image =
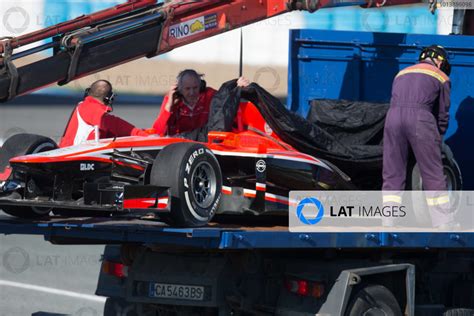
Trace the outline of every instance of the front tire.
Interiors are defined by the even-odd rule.
[[[150,179],[150,183],[154,185],[169,187],[171,192],[171,212],[170,217],[172,224],[180,226],[193,227],[206,225],[213,217],[218,207],[220,201],[222,188],[222,176],[219,164],[213,153],[206,147],[200,144],[187,142],[172,144],[166,147],[159,153],[154,162],[151,172]]]
[[[50,138],[33,134],[16,134],[7,139],[0,149],[0,173],[5,173],[10,167],[9,160],[15,157],[43,152],[58,148],[57,144]],[[50,213],[51,209],[49,208],[35,207],[15,206],[7,205],[0,208],[6,213],[13,216],[23,218],[40,218],[46,216]],[[21,194],[15,192],[10,196],[13,198],[21,198]],[[3,180],[11,179],[11,174],[9,174],[7,179],[0,179]]]

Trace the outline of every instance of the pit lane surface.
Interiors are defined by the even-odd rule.
[[[82,316],[89,316],[102,315],[105,299],[94,295],[100,268],[100,260],[104,246],[73,246],[53,245],[43,240],[42,236],[8,235],[0,235],[0,316],[26,316],[40,311],[51,313]],[[4,217],[4,213],[0,211],[0,217]]]

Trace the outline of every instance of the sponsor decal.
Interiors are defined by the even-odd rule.
[[[222,189],[222,193],[227,194],[232,194],[232,187],[224,186],[223,184]]]
[[[256,182],[256,190],[259,191],[265,191],[266,189],[266,184],[264,183],[260,183]]]
[[[258,160],[256,164],[256,168],[258,172],[263,173],[266,169],[266,163],[265,161],[261,159],[262,160]]]
[[[186,173],[190,174],[191,167],[195,159],[200,155],[204,154],[205,150],[204,148],[199,148],[199,149],[194,151],[190,156],[186,165],[185,169]],[[184,184],[187,185],[187,184],[188,183]]]
[[[95,169],[95,164],[93,163],[81,163],[80,166],[80,171],[94,171]]]
[[[243,192],[244,197],[251,198],[255,198],[256,196],[256,190],[245,189],[244,187]]]
[[[171,26],[169,30],[169,35],[171,38],[180,39],[188,37],[217,27],[217,14],[212,14],[203,16],[193,19],[177,24]]]

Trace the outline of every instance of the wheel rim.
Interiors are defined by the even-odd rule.
[[[363,316],[387,316],[387,314],[384,310],[377,307],[373,307],[363,313]]]
[[[200,161],[194,170],[191,176],[191,190],[194,199],[200,208],[207,208],[212,205],[215,196],[216,190],[216,174],[214,169],[209,163],[205,161]]]

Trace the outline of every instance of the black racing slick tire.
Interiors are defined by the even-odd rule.
[[[177,143],[166,146],[158,155],[153,164],[150,177],[150,183],[159,186],[169,187],[171,194],[171,207],[170,220],[171,224],[179,226],[191,227],[204,226],[212,219],[218,207],[221,198],[222,190],[222,176],[219,164],[213,153],[206,147],[201,144],[184,142],[182,143]]]
[[[350,301],[345,314],[347,316],[359,316],[363,315],[368,316],[384,315],[389,316],[402,316],[401,308],[397,300],[391,291],[384,286],[380,285],[366,285],[355,292]]]
[[[4,172],[9,165],[9,159],[19,156],[43,152],[55,149],[59,146],[50,138],[33,134],[16,134],[7,139],[0,149],[0,172]],[[9,206],[2,206],[1,209],[6,213],[13,216],[23,218],[39,218],[48,215],[52,209],[48,208],[28,207],[20,206]],[[16,197],[12,196],[10,197],[14,198]]]
[[[28,134],[24,133],[22,134],[17,134],[10,137],[5,141],[0,149],[0,172],[3,172],[9,165],[9,160],[14,157],[36,153],[42,152],[58,148],[57,145],[52,139],[43,136],[32,134]]]
[[[442,151],[442,156],[443,170],[446,177],[446,180],[448,192],[455,191],[461,191],[463,186],[461,171],[450,149],[447,145],[443,144]],[[424,226],[431,225],[431,218],[426,201],[422,200],[412,199],[416,219],[418,224]],[[407,175],[407,190],[416,191],[423,191],[423,185],[421,175],[418,164],[414,164],[410,169]]]

